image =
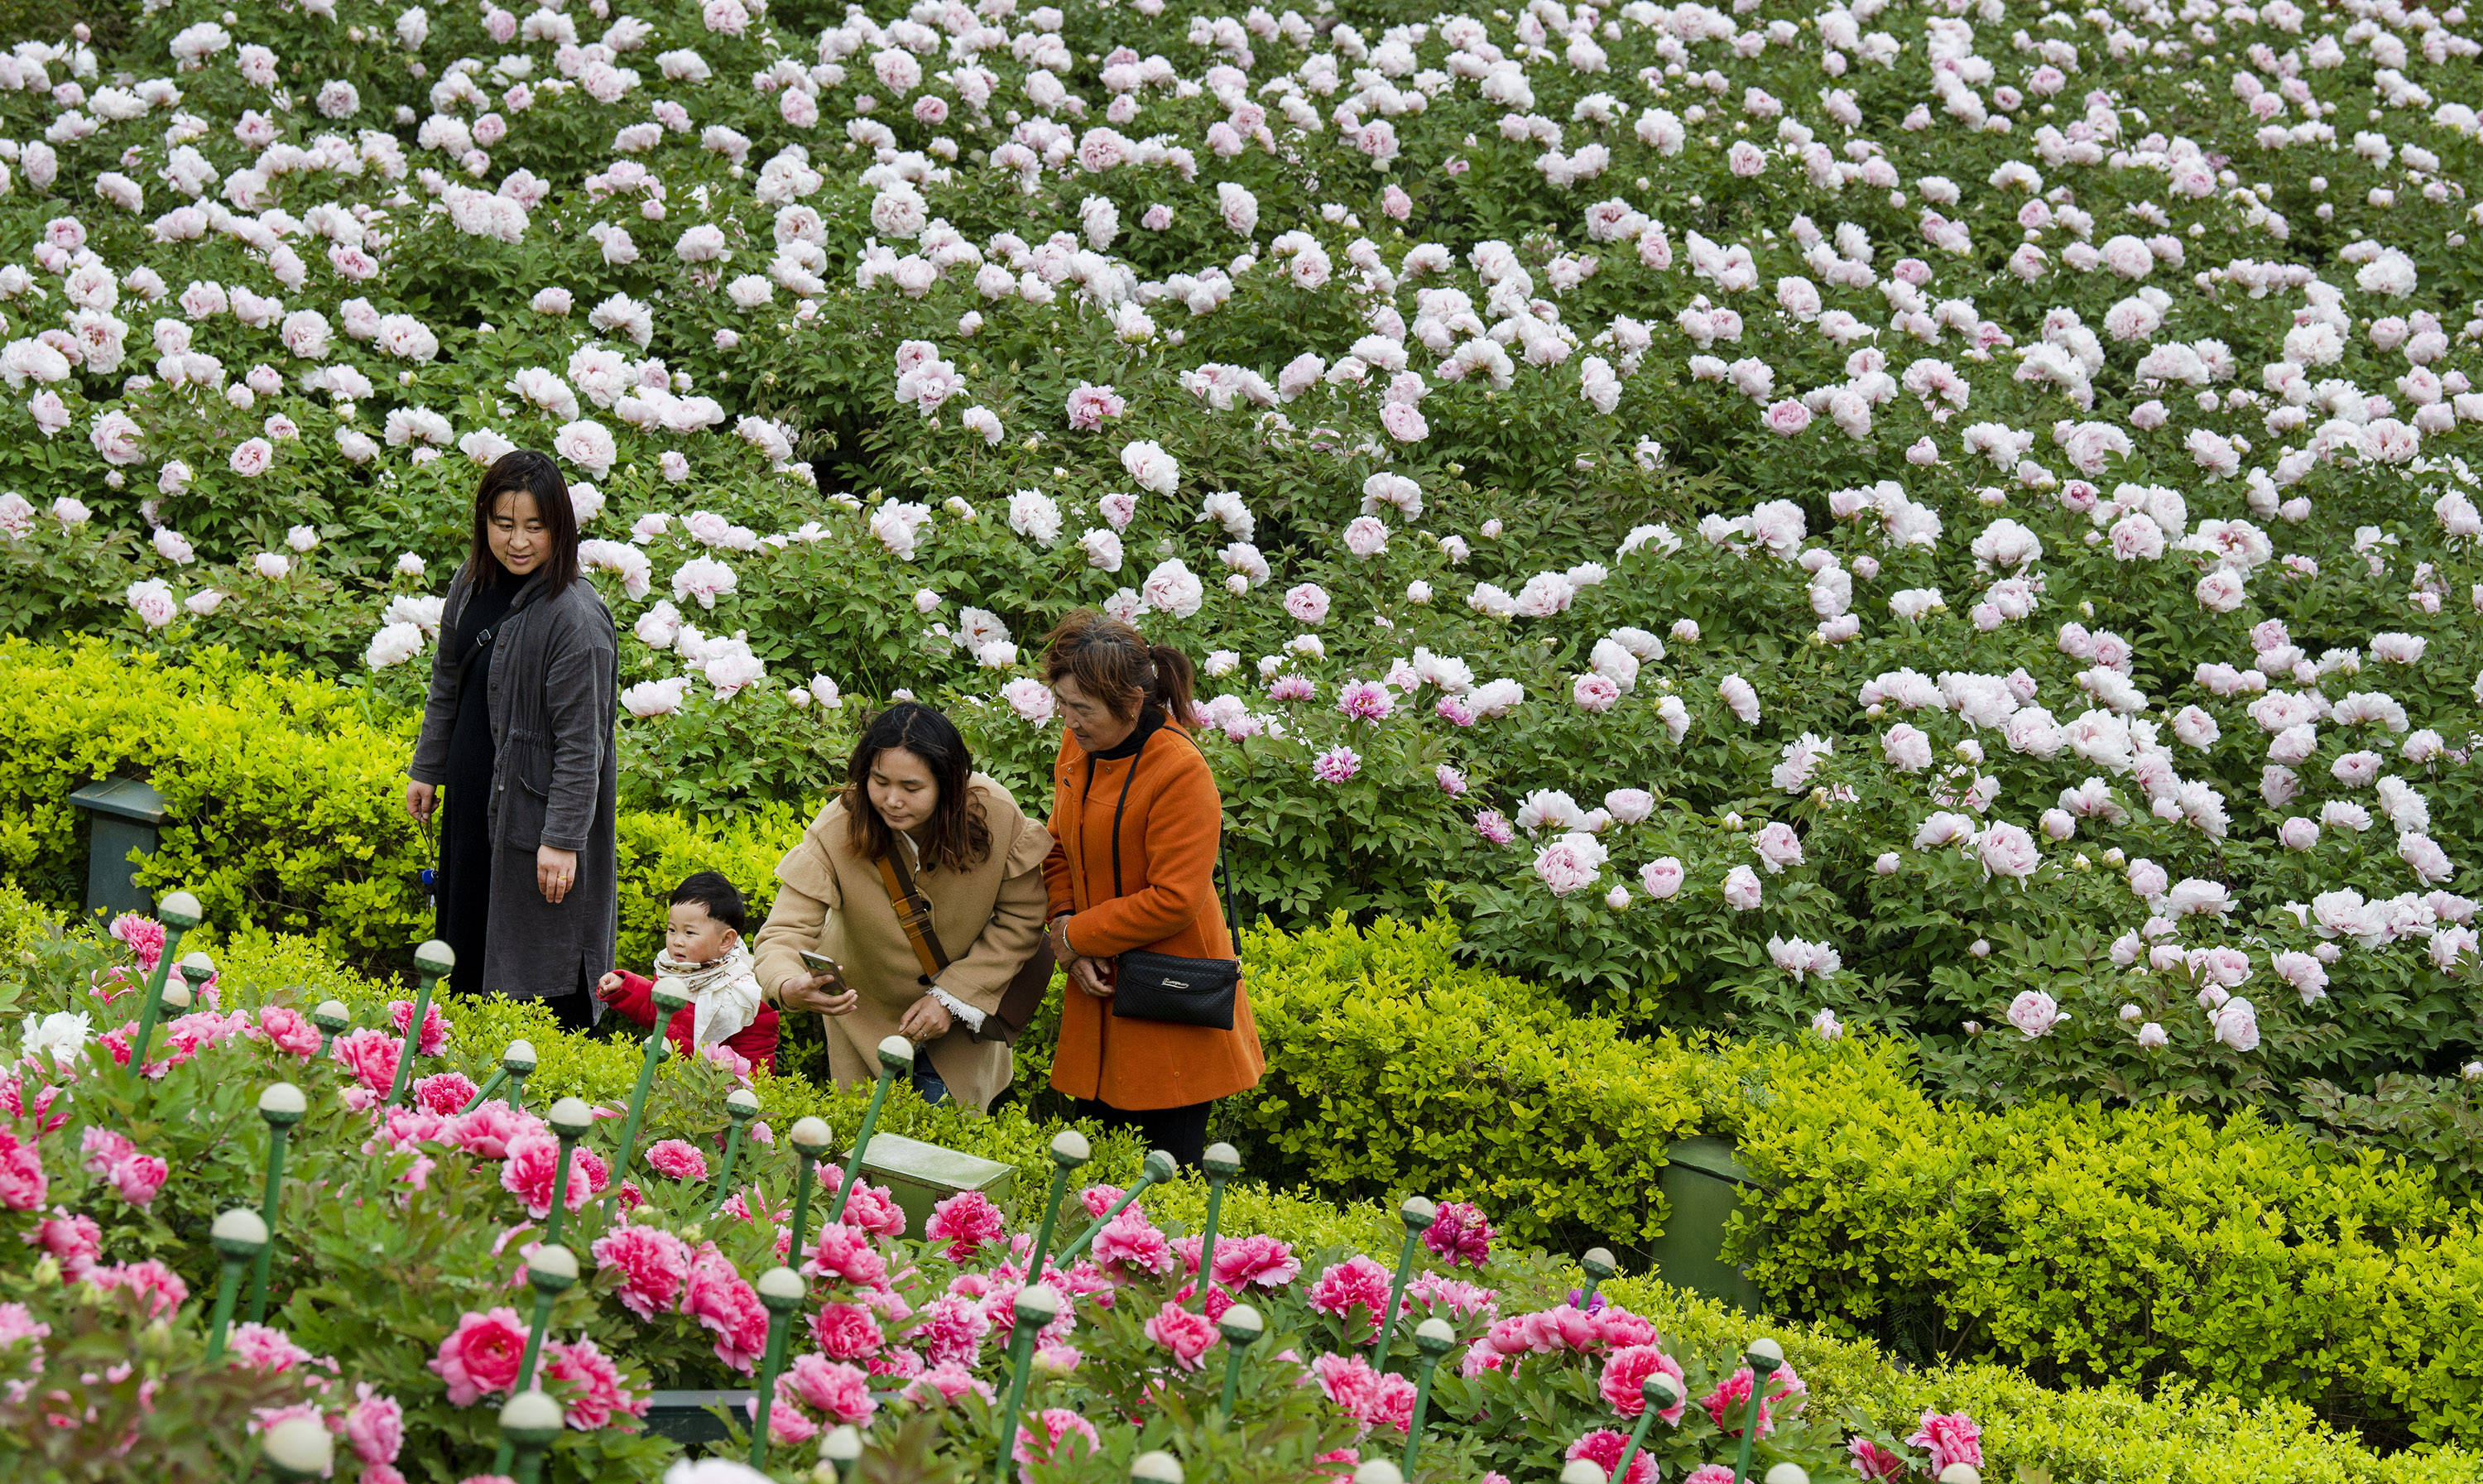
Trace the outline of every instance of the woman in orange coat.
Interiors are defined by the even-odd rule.
[[[1139,1131],[1149,1143],[1194,1166],[1202,1156],[1212,1102],[1256,1085],[1266,1065],[1244,988],[1237,987],[1230,1031],[1113,1016],[1112,960],[1135,948],[1186,958],[1234,958],[1233,941],[1212,880],[1220,844],[1221,803],[1210,767],[1190,736],[1193,673],[1188,658],[1168,647],[1149,647],[1131,624],[1084,610],[1070,615],[1047,640],[1044,667],[1065,723],[1055,777],[1054,846],[1044,863],[1051,948],[1069,972],[1051,1086],[1076,1100],[1078,1115]],[[1117,824],[1119,865],[1117,890],[1112,851]]]

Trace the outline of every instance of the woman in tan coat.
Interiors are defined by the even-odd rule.
[[[1255,1086],[1266,1067],[1244,986],[1236,988],[1230,1030],[1113,1015],[1112,959],[1135,948],[1189,959],[1233,959],[1233,941],[1212,879],[1220,846],[1221,804],[1212,772],[1185,725],[1192,716],[1192,670],[1187,658],[1168,647],[1149,647],[1131,624],[1082,610],[1070,616],[1048,639],[1044,667],[1066,724],[1055,774],[1054,846],[1043,865],[1053,956],[1070,969],[1051,1085],[1077,1100],[1080,1115],[1140,1130],[1150,1145],[1197,1165],[1213,1100]]]
[[[1004,990],[1043,945],[1044,862],[1052,839],[1000,783],[972,770],[969,751],[953,724],[934,708],[907,701],[875,718],[856,748],[843,792],[823,809],[777,867],[780,890],[756,941],[755,972],[765,996],[788,1009],[823,1011],[834,1078],[844,1086],[876,1077],[878,1042],[894,1033],[916,1043],[915,1086],[928,1101],[946,1096],[979,1111],[1009,1084],[1013,1058],[996,1018]],[[910,933],[894,903],[910,892],[928,907],[927,930]],[[800,957],[807,950],[834,961],[842,976],[815,970]]]

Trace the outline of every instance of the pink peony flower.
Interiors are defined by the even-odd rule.
[[[352,1073],[362,1088],[384,1095],[391,1089],[396,1071],[400,1043],[396,1037],[373,1028],[360,1028],[336,1037],[331,1054]]]
[[[561,1151],[557,1137],[547,1131],[530,1130],[512,1136],[506,1147],[506,1158],[500,1172],[500,1186],[517,1197],[529,1215],[539,1220],[548,1218]],[[590,1177],[588,1162],[593,1153],[581,1147],[573,1151],[570,1178],[562,1193],[564,1209],[575,1211],[602,1187],[603,1180]]]
[[[691,1250],[679,1236],[656,1227],[627,1225],[614,1228],[591,1246],[590,1254],[599,1268],[617,1269],[623,1278],[619,1295],[623,1306],[645,1320],[673,1310],[693,1262]],[[548,1195],[544,1202],[547,1215]]]
[[[1866,1439],[1857,1437],[1849,1441],[1848,1451],[1851,1464],[1864,1481],[1901,1480],[1909,1471],[1905,1458]]]
[[[1105,420],[1122,416],[1126,409],[1125,401],[1108,384],[1098,386],[1081,382],[1068,396],[1066,409],[1069,427],[1076,431],[1091,431],[1100,427]]]
[[[272,1373],[281,1373],[313,1359],[311,1352],[295,1343],[281,1331],[260,1323],[246,1322],[233,1327],[228,1336],[227,1353],[234,1362],[253,1368]]]
[[[1204,1314],[1191,1312],[1176,1301],[1168,1301],[1144,1324],[1144,1332],[1149,1339],[1172,1352],[1177,1365],[1186,1371],[1200,1368],[1202,1355],[1218,1339],[1219,1333],[1215,1323]]]
[[[368,1382],[357,1384],[357,1401],[345,1412],[342,1421],[343,1433],[356,1457],[366,1465],[392,1465],[401,1450],[404,1433],[402,1405],[392,1398],[376,1392]]]
[[[1607,1362],[1598,1385],[1603,1398],[1620,1417],[1634,1418],[1645,1411],[1644,1383],[1650,1375],[1661,1372],[1681,1383],[1684,1375],[1678,1364],[1653,1344],[1640,1344],[1615,1351]],[[1657,1414],[1668,1426],[1679,1423],[1688,1404],[1685,1386],[1681,1402]]]
[[[868,1390],[867,1374],[855,1366],[812,1353],[797,1357],[783,1376],[784,1389],[803,1404],[840,1423],[867,1426],[878,1408]]]
[[[467,1312],[462,1315],[457,1330],[441,1341],[436,1357],[426,1365],[445,1382],[449,1400],[453,1406],[468,1407],[490,1394],[506,1391],[514,1384],[526,1340],[526,1327],[516,1311],[502,1306],[482,1313]]]
[[[265,1038],[278,1049],[305,1059],[317,1055],[323,1039],[321,1031],[298,1011],[285,1006],[262,1005],[258,1013],[258,1025],[253,1034]]]
[[[998,1208],[979,1191],[965,1191],[939,1203],[925,1227],[925,1236],[930,1240],[948,1242],[947,1255],[952,1262],[963,1262],[974,1257],[983,1245],[1004,1235],[1006,1226]]]
[[[1434,1220],[1422,1235],[1425,1247],[1453,1265],[1467,1265],[1480,1269],[1487,1262],[1493,1232],[1482,1210],[1468,1203],[1451,1202],[1439,1206]]]
[[[685,1141],[678,1139],[661,1140],[648,1149],[647,1157],[649,1164],[659,1173],[678,1179],[694,1180],[707,1179],[708,1169],[703,1153]]]
[[[719,1360],[735,1370],[750,1374],[765,1345],[769,1318],[755,1290],[711,1245],[703,1248],[692,1262],[680,1309],[716,1336],[713,1350]]]
[[[1657,1477],[1656,1462],[1642,1450],[1633,1457],[1625,1479],[1621,1479],[1616,1471],[1629,1441],[1625,1434],[1610,1429],[1597,1429],[1587,1434],[1571,1444],[1564,1454],[1565,1459],[1589,1461],[1616,1484],[1653,1484]],[[1729,1484],[1730,1470],[1717,1470],[1725,1475],[1725,1484]]]
[[[1098,1235],[1092,1247],[1093,1260],[1101,1267],[1122,1270],[1131,1277],[1137,1273],[1167,1274],[1174,1270],[1174,1256],[1167,1238],[1148,1221],[1140,1207],[1134,1206],[1124,1208]]]
[[[1375,1337],[1389,1300],[1391,1284],[1389,1274],[1370,1258],[1358,1254],[1345,1261],[1328,1267],[1309,1289],[1308,1302],[1315,1312],[1339,1318],[1346,1325],[1348,1340],[1359,1344]],[[1358,1320],[1352,1316],[1357,1308],[1361,1312]]]
[[[1966,1413],[1939,1414],[1927,1410],[1921,1415],[1917,1432],[1906,1440],[1908,1445],[1927,1449],[1931,1455],[1930,1471],[1936,1475],[1954,1463],[1962,1463],[1980,1470],[1983,1466],[1979,1429]]]
[[[414,1079],[412,1088],[416,1107],[445,1116],[460,1114],[480,1089],[463,1073],[439,1073]],[[312,1034],[314,1050],[317,1033],[314,1027]]]
[[[449,1038],[449,1029],[438,1003],[427,1006],[417,1050],[422,1056],[437,1056],[445,1052]],[[390,1025],[401,1038],[405,1034],[412,1019],[413,1003],[406,1000],[393,1000],[389,1006]]]
[[[563,1402],[566,1425],[574,1429],[591,1432],[607,1426],[618,1413],[643,1418],[651,1398],[645,1395],[632,1397],[624,1387],[618,1365],[601,1352],[593,1340],[582,1336],[574,1344],[547,1339],[543,1348],[542,1377],[558,1387],[547,1386]]]
[[[861,1304],[828,1303],[812,1318],[810,1326],[814,1341],[828,1359],[842,1361],[864,1360],[878,1353],[885,1345],[884,1336],[870,1309]]]
[[[1220,1240],[1215,1247],[1212,1276],[1214,1281],[1236,1292],[1252,1283],[1272,1290],[1289,1285],[1300,1273],[1300,1264],[1288,1244],[1270,1235],[1255,1234],[1241,1238]]]
[[[108,929],[109,936],[128,945],[142,972],[151,973],[161,957],[166,940],[166,931],[161,923],[140,914],[123,913],[113,918]]]
[[[1737,1439],[1743,1435],[1754,1375],[1748,1365],[1739,1368],[1700,1401],[1712,1421],[1725,1437]],[[1757,1435],[1763,1439],[1774,1431],[1773,1412],[1764,1396],[1758,1410]]]
[[[1021,1468],[1020,1479],[1030,1484],[1032,1464],[1062,1462],[1091,1455],[1101,1450],[1100,1437],[1092,1424],[1073,1411],[1051,1407],[1036,1415],[1037,1427],[1020,1428],[1012,1455]]]
[[[83,1277],[93,1267],[100,1249],[100,1228],[93,1218],[56,1207],[53,1214],[38,1221],[33,1230],[23,1233],[21,1240],[39,1246],[58,1262],[65,1274],[72,1280]]]
[[[1410,1428],[1414,1385],[1402,1376],[1375,1371],[1361,1356],[1329,1354],[1316,1358],[1309,1368],[1330,1401],[1366,1428],[1390,1427],[1402,1433]]]
[[[186,1285],[175,1273],[155,1259],[134,1262],[93,1267],[85,1274],[86,1281],[102,1291],[126,1290],[137,1296],[144,1312],[151,1320],[175,1312],[188,1297]]]
[[[972,1366],[979,1361],[983,1340],[992,1328],[990,1317],[976,1302],[961,1295],[948,1295],[931,1301],[917,1314],[917,1327],[906,1337],[920,1346],[932,1365],[954,1364]]]

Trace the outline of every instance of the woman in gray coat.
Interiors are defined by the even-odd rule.
[[[484,474],[477,492],[469,555],[450,586],[407,795],[408,811],[426,824],[437,809],[445,825],[436,885],[440,935],[457,955],[451,982],[457,991],[547,999],[565,1025],[591,1024],[592,985],[614,965],[617,940],[616,750],[617,645],[614,622],[597,591],[580,574],[576,519],[565,483],[549,456],[521,449],[502,456]]]

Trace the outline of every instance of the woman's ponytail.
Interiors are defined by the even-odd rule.
[[[1153,684],[1149,699],[1162,709],[1168,718],[1185,727],[1195,725],[1197,716],[1194,701],[1195,670],[1188,656],[1173,647],[1156,644],[1148,649],[1153,669]]]

